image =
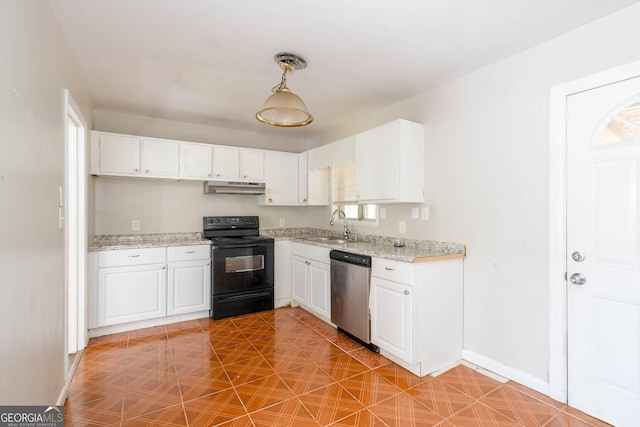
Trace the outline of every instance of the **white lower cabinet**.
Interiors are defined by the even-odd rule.
[[[331,316],[330,293],[330,278],[329,249],[296,243],[292,243],[292,262],[291,266],[292,276],[292,305],[300,305],[306,308],[324,320],[329,321]]]
[[[89,329],[94,329],[122,325],[118,330],[128,330],[152,325],[141,321],[155,321],[159,324],[168,323],[165,316],[182,315],[202,312],[210,309],[210,245],[192,245],[188,246],[120,250],[93,252],[89,253]],[[110,333],[114,330],[104,330],[104,333]],[[176,317],[173,321],[184,320]]]
[[[150,264],[119,267],[100,268],[98,272],[97,297],[98,301],[97,308],[97,326],[105,326],[166,316],[166,264]]]
[[[167,315],[183,314],[210,309],[211,301],[210,289],[211,285],[211,264],[209,256],[209,247],[201,247],[186,246],[182,247],[171,247],[167,250],[168,258]]]
[[[409,263],[378,258],[373,258],[370,300],[371,330],[371,341],[379,347],[381,353],[418,376],[423,376],[452,365],[462,358],[462,339],[463,327],[462,300],[463,268],[462,259],[455,259],[416,263]]]
[[[413,313],[414,297],[411,287],[384,280],[376,277],[372,277],[370,299],[371,312],[375,313],[372,317],[372,342],[409,363],[413,364],[414,348],[412,328],[413,324]]]

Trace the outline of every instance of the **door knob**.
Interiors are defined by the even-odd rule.
[[[572,259],[577,262],[581,262],[585,260],[585,255],[581,252],[577,251],[572,253]]]
[[[586,283],[586,278],[583,274],[577,273],[575,273],[570,276],[570,282],[573,284],[578,285],[582,285]]]

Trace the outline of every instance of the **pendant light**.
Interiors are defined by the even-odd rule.
[[[283,71],[281,82],[272,89],[273,94],[266,99],[261,110],[255,116],[260,122],[274,126],[283,127],[295,127],[307,125],[313,121],[313,116],[309,113],[305,104],[300,97],[293,93],[286,85],[287,72],[306,68],[306,61],[302,58],[296,55],[288,53],[279,53],[274,56],[275,62],[279,64]]]

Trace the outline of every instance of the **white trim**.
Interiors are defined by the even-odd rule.
[[[548,395],[549,393],[549,383],[542,380],[529,374],[490,358],[470,350],[463,350],[462,355],[464,360],[500,376],[516,382],[541,393]]]
[[[553,87],[550,94],[549,197],[549,332],[549,396],[561,402],[567,402],[567,338],[566,334],[567,310],[566,282],[564,276],[566,269],[566,138],[566,102],[568,96],[639,76],[640,72],[640,60],[629,64]]]

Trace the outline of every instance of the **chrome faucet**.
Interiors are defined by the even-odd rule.
[[[339,208],[332,212],[331,217],[329,223],[330,225],[334,225],[335,221],[334,222],[336,214],[337,214],[339,218],[341,213],[342,215],[344,220],[343,237],[345,240],[348,240],[350,233],[347,226],[347,217],[344,211]]]

